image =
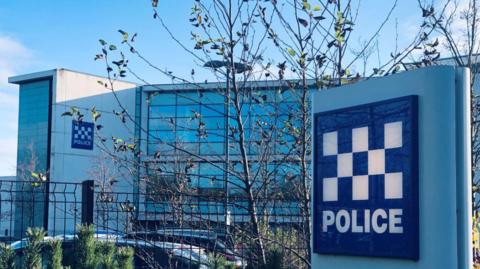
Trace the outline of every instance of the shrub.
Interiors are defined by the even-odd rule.
[[[217,255],[212,253],[213,254],[209,254],[208,259],[208,264],[209,268],[214,269],[228,269],[235,268],[235,264],[232,263],[227,261],[225,257],[221,255]]]
[[[50,248],[49,263],[49,268],[54,269],[62,269],[64,268],[62,263],[63,259],[63,257],[62,242],[59,240],[54,240],[49,243]]]
[[[15,253],[11,248],[10,246],[2,243],[0,243],[0,269],[15,269]]]
[[[81,269],[95,269],[96,265],[96,256],[95,258],[96,246],[94,236],[94,229],[93,225],[83,225],[78,227],[77,236],[74,247],[75,257],[74,268]]]
[[[99,269],[112,269],[116,268],[115,265],[115,257],[116,249],[114,244],[113,243],[105,242],[98,242],[96,243],[95,260],[94,264],[95,263]]]
[[[265,269],[285,269],[283,261],[284,259],[284,255],[283,251],[278,248],[273,248],[268,252],[267,257],[267,262],[264,268]]]
[[[43,239],[46,234],[43,228],[27,228],[27,245],[24,249],[24,256],[23,267],[26,269],[42,269],[42,251]]]
[[[77,237],[75,244],[75,254],[76,260],[74,268],[79,269],[114,269],[118,268],[125,269],[133,269],[133,262],[134,250],[131,248],[117,248],[114,243],[108,242],[98,242],[94,237],[94,228],[92,224],[88,226],[78,226]]]
[[[133,262],[134,252],[133,248],[127,247],[120,247],[117,252],[116,259],[118,264],[118,268],[127,269],[133,269]]]

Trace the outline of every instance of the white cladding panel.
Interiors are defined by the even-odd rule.
[[[99,146],[101,142],[99,135],[107,139],[105,144],[109,151],[113,151],[112,136],[120,138],[131,143],[134,143],[134,123],[128,120],[124,125],[114,111],[120,112],[125,108],[131,116],[135,118],[135,98],[136,84],[115,81],[115,95],[108,89],[98,83],[98,81],[105,81],[107,79],[61,69],[57,71],[53,81],[52,113],[50,178],[51,182],[59,182],[80,183],[86,180],[97,180],[105,176],[110,177],[115,177],[118,181],[115,186],[115,191],[133,191],[132,183],[135,178],[126,171],[121,171],[116,167]],[[91,110],[93,106],[102,115],[96,122],[104,127],[95,135],[93,150],[71,148],[72,130],[72,117],[62,115],[65,111],[70,111],[71,107],[76,107],[84,115],[84,122],[93,122]],[[63,222],[54,223],[51,218],[49,222],[50,230],[62,232],[66,229],[73,229],[73,213],[56,211],[51,204],[49,215],[58,219],[69,218],[65,228]],[[78,188],[76,196],[81,200],[81,188]],[[52,189],[52,194],[56,191]]]

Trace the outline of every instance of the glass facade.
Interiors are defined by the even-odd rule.
[[[32,180],[31,173],[33,172],[47,174],[49,162],[49,141],[50,133],[49,129],[51,94],[51,80],[43,80],[34,82],[21,84],[19,92],[19,116],[18,139],[17,168],[17,178],[20,180]],[[20,182],[18,187],[23,189],[22,196],[17,198],[16,215],[15,236],[22,236],[27,227],[44,227],[44,213],[45,185],[35,186],[31,184],[31,195],[25,190],[26,186]]]
[[[235,171],[241,172],[241,152],[239,146],[239,123],[234,115],[238,112],[231,99],[229,113],[230,113],[229,128],[225,129],[226,107],[225,95],[217,90],[208,91],[174,91],[150,92],[148,98],[148,156],[161,156],[156,159],[162,162],[164,172],[174,170],[173,166],[178,164],[178,158],[197,155],[207,161],[198,161],[193,168],[189,170],[189,182],[192,188],[206,192],[224,190],[223,171],[225,152],[225,139],[228,139],[229,151],[229,161]],[[250,90],[245,90],[238,96],[245,137],[246,152],[249,156],[254,174],[261,170],[265,173],[274,172],[278,188],[288,189],[287,179],[299,174],[298,164],[276,163],[276,160],[282,160],[285,155],[290,154],[296,141],[292,134],[292,127],[297,127],[301,123],[296,119],[299,109],[299,95],[292,90],[264,88],[257,88]],[[241,195],[242,181],[234,176],[229,174],[229,195]],[[271,160],[271,165],[265,165],[265,161],[255,161],[267,154]],[[172,166],[168,167],[167,159],[171,159]]]

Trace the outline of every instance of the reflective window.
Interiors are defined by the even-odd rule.
[[[164,105],[175,105],[176,101],[176,94],[172,93],[152,93],[154,94],[150,94],[150,104],[151,106]]]
[[[219,116],[223,117],[225,114],[225,106],[222,104],[218,105],[216,104],[212,104],[210,105],[202,105],[201,111],[201,115],[205,117],[208,116]]]
[[[199,105],[192,104],[190,105],[178,105],[177,108],[177,117],[188,117],[192,118],[194,117],[196,113],[200,113]]]
[[[206,91],[202,92],[192,91],[184,92],[179,91],[151,95],[149,114],[149,131],[151,135],[148,139],[148,154],[152,155],[158,152],[167,158],[172,158],[172,155],[179,156],[189,156],[185,151],[194,154],[198,154],[203,158],[219,161],[225,157],[225,102],[223,94],[215,91]],[[298,103],[300,91],[288,90],[274,90],[256,91],[252,93],[247,89],[240,95],[242,120],[245,131],[245,137],[247,154],[251,157],[252,172],[256,173],[259,168],[254,161],[257,156],[269,151],[273,154],[283,155],[291,153],[294,146],[294,137],[289,133],[293,131],[287,127],[293,126],[297,127],[302,126],[297,118]],[[214,191],[223,188],[223,170],[206,163],[197,163],[198,175],[190,177],[191,185],[199,189],[199,193],[210,193],[206,190]],[[232,160],[238,160],[240,152],[238,141],[239,136],[236,132],[233,139],[229,136],[229,153]],[[238,130],[238,123],[235,119],[235,107],[230,105],[229,133],[232,128]],[[281,171],[275,178],[280,186],[285,186],[285,178],[290,177]],[[240,188],[231,186],[231,193],[241,193]],[[160,142],[159,138],[164,142],[173,143],[175,147]],[[266,143],[264,139],[272,139]],[[237,167],[241,170],[241,164]],[[287,164],[286,166],[296,166]]]
[[[150,118],[160,118],[175,117],[176,107],[174,106],[151,106],[150,109]]]
[[[21,83],[19,91],[19,112],[17,166],[17,177],[21,180],[31,180],[31,172],[46,173],[48,161],[47,160],[49,151],[48,139],[50,135],[49,124],[50,88],[50,80],[46,80],[22,84]],[[23,232],[29,227],[43,225],[44,210],[43,201],[45,195],[41,188],[37,188],[33,194],[25,191],[28,186],[22,185],[23,192],[19,194],[18,200],[26,203],[33,202],[34,210],[28,206],[21,206],[23,213],[19,213],[15,214],[15,225],[14,230],[15,236],[19,237],[23,236]]]

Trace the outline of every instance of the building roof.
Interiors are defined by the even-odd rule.
[[[25,82],[30,81],[48,78],[54,76],[57,70],[58,69],[50,69],[52,70],[41,71],[22,75],[14,76],[8,78],[8,82],[14,84],[21,84]]]
[[[53,77],[58,71],[67,71],[69,72],[81,74],[89,76],[96,77],[103,79],[107,79],[107,77],[93,74],[85,72],[77,71],[69,69],[63,68],[55,68],[57,69],[53,69],[44,71],[30,73],[16,76],[13,76],[8,78],[8,82],[14,84],[20,84],[25,83],[31,81],[49,78],[49,77]],[[118,81],[134,84],[134,85],[138,85],[137,83],[121,80],[115,80]]]

